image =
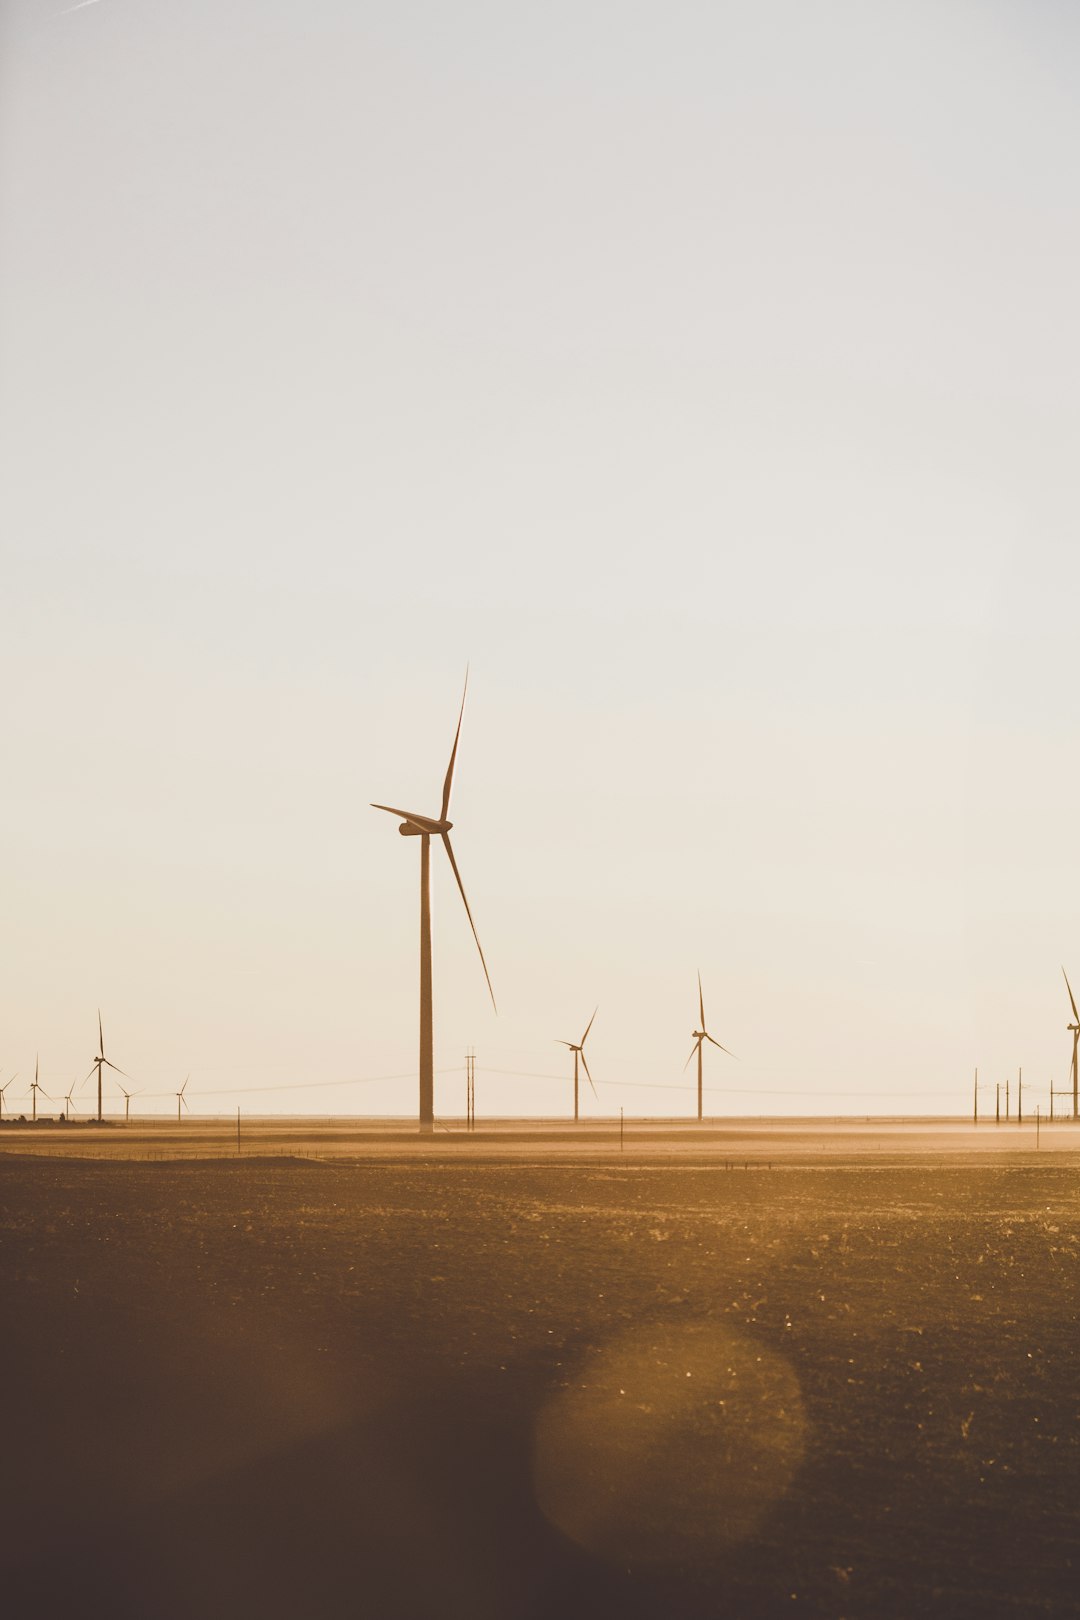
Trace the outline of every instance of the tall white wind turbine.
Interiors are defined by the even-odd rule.
[[[584,1052],[584,1046],[598,1010],[597,1006],[578,1044],[562,1040],[557,1043],[566,1046],[574,1055],[574,1121],[578,1123],[579,1115],[579,1058],[595,1097],[597,1095],[595,1085],[589,1071]]]
[[[1075,1021],[1066,1026],[1073,1036],[1071,1067],[1073,1100],[1073,1119],[1080,1117],[1080,1087],[1078,1087],[1078,1044],[1080,1044],[1080,1014],[1065,971],[1062,967]]]
[[[735,1056],[708,1033],[705,1022],[701,976],[698,971],[699,997],[700,1028],[691,1033],[695,1043],[684,1067],[684,1072],[696,1054],[697,1060],[697,1116],[699,1123],[703,1117],[703,1071],[702,1048],[706,1040],[728,1055]]]
[[[468,670],[452,751],[444,782],[440,814],[435,818],[374,802],[373,807],[402,818],[398,831],[403,836],[419,836],[421,843],[420,898],[421,902],[420,969],[419,1130],[425,1134],[432,1133],[434,1125],[432,966],[430,904],[430,848],[432,836],[441,839],[456,880],[479,954],[493,1006],[497,1012],[491,980],[449,836],[453,824],[448,818],[450,800],[468,682]]]
[[[98,1012],[99,1030],[99,1052],[94,1058],[91,1070],[85,1079],[92,1078],[96,1069],[97,1081],[97,1122],[101,1123],[103,1119],[102,1104],[102,1070],[105,1065],[124,1078],[132,1078],[104,1055],[103,1033],[100,1008]]]
[[[32,1121],[36,1122],[37,1095],[39,1091],[49,1100],[53,1100],[39,1083],[39,1059],[36,1055],[35,1060],[35,1069],[34,1080],[31,1085],[32,1105]]]

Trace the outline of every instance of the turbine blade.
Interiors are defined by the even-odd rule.
[[[440,823],[433,818],[396,807],[372,802],[371,807],[377,808],[414,824],[427,831],[434,833],[440,831]]]
[[[724,1047],[710,1035],[706,1034],[706,1038],[715,1046],[722,1051],[734,1058],[737,1056],[728,1049]]]
[[[1080,1022],[1080,1012],[1077,1011],[1077,1005],[1071,989],[1067,976],[1063,967],[1062,968],[1063,975],[1067,986],[1074,1017],[1079,1024]]]
[[[92,1078],[96,1071],[97,1065],[96,1059],[93,1067],[89,1073],[80,1084],[84,1085]]]
[[[117,1073],[123,1075],[124,1078],[133,1078],[116,1065],[106,1058],[103,1059],[104,1064]]]
[[[705,1027],[705,1020],[703,1000],[703,993],[700,969],[698,972],[699,994],[700,1023],[703,1030]]]
[[[594,1095],[598,1099],[598,1094],[585,1058],[583,1049],[581,1052],[581,1061],[587,1078]]]
[[[581,1040],[581,1047],[583,1048],[589,1032],[593,1024],[598,1008],[598,1004],[591,1018],[590,1019],[585,1032]]]
[[[456,879],[480,956],[494,1009],[497,1014],[497,1007],[491,982],[484,956],[458,867],[456,862],[449,837],[446,832],[442,832],[441,836]]]
[[[684,1065],[683,1073],[688,1068],[690,1063],[693,1059],[699,1049],[701,1042],[696,1040],[689,1056]]]
[[[98,1009],[99,1031],[99,1054],[104,1057],[102,1020],[101,1019],[100,1009]]]
[[[468,679],[468,665],[466,669],[465,681],[458,722],[449,763],[444,782],[440,819],[446,821],[451,793],[459,740],[467,691]]]

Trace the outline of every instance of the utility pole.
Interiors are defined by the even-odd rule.
[[[466,1130],[472,1132],[475,1128],[475,1050],[470,1048],[466,1055],[467,1094],[466,1101]]]
[[[1041,1115],[1041,1110],[1038,1105],[1036,1108],[1036,1146],[1038,1151],[1040,1143],[1039,1140],[1040,1135]]]
[[[997,1082],[995,1092],[995,1123],[1000,1124],[1001,1115],[1000,1108],[1000,1099],[1001,1087],[1000,1082]]]
[[[1010,1082],[1006,1078],[1005,1087],[1005,1115],[1006,1123],[1010,1121]]]
[[[1018,1068],[1018,1109],[1017,1120],[1018,1124],[1023,1124],[1022,1103],[1022,1068]]]

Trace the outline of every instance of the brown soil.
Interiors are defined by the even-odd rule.
[[[742,1168],[498,1163],[87,1163],[0,1155],[0,1358],[4,1464],[0,1474],[0,1583],[6,1615],[141,1619],[466,1616],[473,1620],[677,1617],[1066,1615],[1080,1612],[1080,1178],[1071,1164]],[[622,1535],[613,1480],[597,1479],[603,1534],[574,1540],[540,1511],[533,1471],[534,1435],[569,1390],[578,1410],[593,1386],[617,1415],[622,1390],[600,1391],[604,1366],[658,1367],[674,1344],[699,1373],[711,1356],[782,1368],[788,1415],[794,1389],[805,1434],[774,1495],[742,1523],[715,1459],[722,1442],[729,1474],[758,1469],[755,1435],[774,1421],[763,1383],[737,1404],[721,1442],[721,1384],[680,1407],[677,1449],[668,1429],[635,1489],[655,1479],[657,1522],[674,1528],[646,1551]],[[619,1450],[585,1436],[580,1466]],[[646,1433],[654,1402],[640,1399],[634,1434]]]

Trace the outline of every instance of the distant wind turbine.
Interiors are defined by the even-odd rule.
[[[97,1080],[97,1122],[101,1123],[103,1119],[102,1104],[102,1067],[106,1066],[125,1078],[132,1078],[105,1057],[101,1016],[99,1008],[98,1012],[99,1030],[99,1052],[94,1058],[92,1068],[86,1079],[92,1078],[96,1068]]]
[[[3,1086],[0,1086],[0,1118],[2,1120],[5,1101],[5,1096],[7,1088],[19,1077],[16,1071]]]
[[[31,1085],[32,1103],[32,1121],[36,1123],[36,1116],[37,1094],[40,1090],[48,1100],[53,1100],[50,1096],[39,1083],[39,1060],[36,1055],[35,1062],[35,1073],[34,1080]]]
[[[595,1097],[597,1095],[595,1085],[590,1074],[584,1052],[585,1043],[599,1007],[594,1012],[579,1043],[575,1044],[564,1040],[557,1042],[568,1048],[574,1055],[574,1121],[578,1123],[579,1115],[579,1058]]]
[[[1073,1100],[1073,1119],[1080,1117],[1080,1091],[1078,1091],[1078,1043],[1080,1043],[1080,1014],[1065,971],[1062,967],[1075,1021],[1066,1026],[1073,1036],[1073,1045],[1071,1065]]]
[[[431,1133],[434,1128],[432,965],[430,906],[430,846],[433,835],[441,839],[455,877],[478,950],[493,1006],[497,1012],[491,980],[449,836],[453,823],[447,819],[468,683],[467,670],[457,729],[443,787],[441,809],[437,819],[388,805],[373,803],[373,807],[403,818],[398,830],[402,836],[418,836],[421,840],[420,896],[421,900],[420,965],[419,1128],[421,1133]]]
[[[181,1122],[181,1110],[186,1109],[190,1111],[185,1098],[184,1094],[190,1075],[188,1075],[176,1094],[178,1105],[178,1126]]]
[[[691,1034],[695,1043],[684,1067],[684,1072],[696,1054],[697,1060],[697,1116],[699,1123],[703,1117],[703,1069],[702,1048],[706,1040],[728,1055],[736,1056],[712,1037],[706,1029],[701,975],[698,971],[700,1028]]]
[[[123,1095],[125,1100],[125,1125],[129,1124],[129,1119],[130,1101],[132,1097],[140,1094],[138,1093],[131,1093],[118,1083],[119,1088]]]
[[[65,1117],[72,1112],[79,1112],[73,1101],[73,1093],[75,1088],[74,1084],[64,1098],[65,1110]]]

